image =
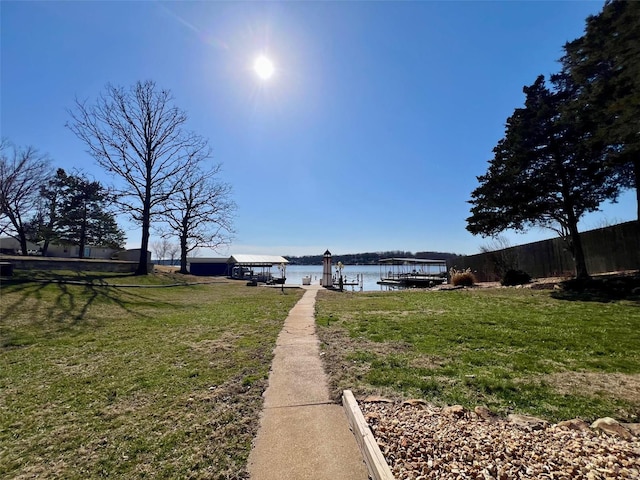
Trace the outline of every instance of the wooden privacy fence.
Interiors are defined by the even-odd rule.
[[[574,261],[563,240],[557,237],[551,239],[522,245],[496,251],[467,256],[455,257],[447,262],[449,268],[464,269],[471,268],[479,281],[500,281],[505,270],[511,268],[525,271],[534,278],[557,276],[570,276],[575,274]],[[640,270],[640,230],[638,222],[632,221],[608,227],[588,231],[581,233],[588,271],[592,274],[628,270]]]

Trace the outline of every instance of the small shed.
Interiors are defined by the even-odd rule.
[[[229,261],[229,257],[218,257],[214,258],[191,258],[187,260],[189,272],[193,275],[202,276],[229,276],[230,268],[228,261]]]
[[[285,264],[290,263],[287,259],[281,256],[269,255],[253,255],[241,254],[239,255],[232,255],[228,260],[230,274],[231,278],[240,279],[255,280],[259,282],[268,282],[272,280],[271,268],[275,265]]]

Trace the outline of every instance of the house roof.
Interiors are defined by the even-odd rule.
[[[229,259],[228,257],[211,257],[207,258],[205,257],[199,258],[191,257],[193,258],[188,258],[188,263],[195,263],[218,264],[227,264]]]
[[[271,255],[251,255],[242,254],[238,255],[233,255],[228,259],[228,263],[234,263],[239,265],[254,266],[271,266],[283,263],[286,264],[290,262],[287,259],[281,256]]]
[[[0,248],[7,249],[20,249],[20,242],[16,238],[10,237],[0,237]],[[27,248],[30,250],[39,248],[37,244],[33,243],[34,242],[27,241]]]

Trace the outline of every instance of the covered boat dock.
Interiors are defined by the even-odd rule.
[[[430,287],[442,284],[447,282],[447,267],[446,260],[437,260],[413,258],[394,258],[379,259],[380,271],[380,279],[377,284],[387,286],[401,288],[409,288]]]
[[[273,277],[271,270],[274,265],[285,266],[290,262],[282,256],[268,255],[251,255],[241,254],[239,255],[232,255],[228,260],[230,278],[239,279],[262,283],[282,283],[286,280],[283,269],[280,276]]]

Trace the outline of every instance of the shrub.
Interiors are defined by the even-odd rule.
[[[511,269],[506,272],[501,283],[504,286],[511,286],[527,284],[531,282],[531,276],[527,273],[521,270],[515,270]]]
[[[565,292],[569,292],[589,295],[594,298],[599,298],[603,300],[612,299],[622,299],[626,298],[631,299],[638,297],[640,294],[640,274],[637,273],[633,275],[618,275],[604,276],[585,279],[573,279],[564,281],[561,284]]]
[[[472,286],[476,283],[476,279],[474,275],[471,271],[468,270],[463,272],[456,272],[452,274],[451,281],[454,286]]]

